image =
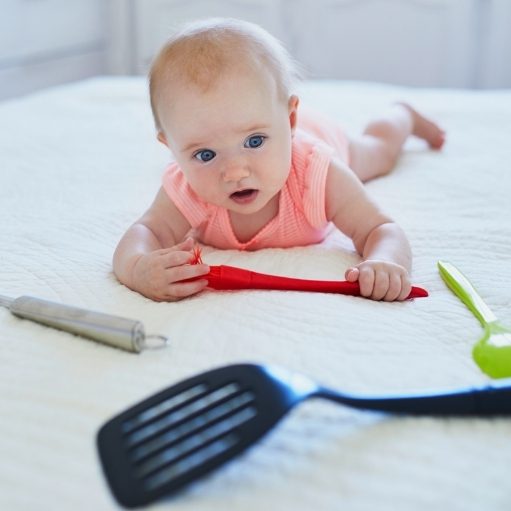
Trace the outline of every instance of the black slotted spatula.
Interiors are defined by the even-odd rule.
[[[447,416],[475,416],[506,415],[511,413],[511,380],[503,380],[486,386],[423,394],[407,395],[363,396],[336,392],[319,385],[304,376],[275,367],[251,364],[239,364],[218,368],[195,376],[168,388],[135,405],[104,424],[98,432],[97,442],[101,463],[111,490],[120,504],[126,507],[139,507],[176,491],[206,474],[239,454],[266,434],[295,405],[310,397],[324,398],[348,406],[361,409],[418,415]]]

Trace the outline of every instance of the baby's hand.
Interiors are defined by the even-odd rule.
[[[132,275],[132,288],[147,297],[156,301],[176,301],[195,294],[204,289],[209,282],[205,279],[200,279],[187,282],[179,282],[181,281],[200,277],[209,273],[209,266],[205,264],[189,264],[193,257],[192,251],[194,244],[193,240],[189,238],[183,242],[168,249],[163,249],[141,256],[133,266]]]
[[[406,299],[412,289],[407,270],[402,266],[394,263],[376,260],[367,260],[353,267],[348,269],[345,274],[346,281],[354,282],[358,280],[360,288],[361,295],[375,300],[394,301],[396,300],[401,301]]]

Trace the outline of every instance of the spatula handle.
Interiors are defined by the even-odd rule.
[[[260,273],[240,268],[224,265],[218,266],[210,266],[210,272],[207,276],[210,288],[221,290],[255,289],[293,291],[298,291],[332,293],[356,296],[361,296],[359,282],[312,280],[287,277]],[[422,288],[413,286],[407,299],[427,297],[429,292]]]
[[[314,396],[328,399],[335,402],[359,409],[414,415],[447,416],[480,416],[511,415],[511,378],[501,382],[494,382],[486,386],[464,388],[452,390],[410,395],[366,396],[341,393],[323,387],[315,392]]]
[[[450,263],[442,261],[437,262],[440,274],[447,285],[471,311],[477,318],[483,326],[498,320],[495,315],[485,303],[467,278],[455,266]]]

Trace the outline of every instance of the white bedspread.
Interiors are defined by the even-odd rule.
[[[111,256],[121,234],[149,204],[158,188],[168,154],[156,143],[143,79],[95,79],[0,104],[0,293],[14,297],[26,294],[141,320],[149,331],[168,335],[172,341],[167,349],[134,355],[16,318],[0,309],[0,510],[106,510],[118,508],[103,479],[95,447],[95,434],[102,423],[125,408],[182,378],[213,367],[241,361],[279,364],[340,389],[365,392],[397,392],[479,384],[487,380],[471,359],[471,348],[483,331],[475,318],[446,287],[435,268],[438,259],[453,261],[471,280],[502,321],[511,323],[511,91],[475,92],[406,89],[360,83],[304,83],[301,102],[340,118],[349,131],[360,130],[366,120],[395,100],[407,98],[444,126],[449,136],[443,152],[430,151],[417,140],[411,141],[393,174],[366,185],[373,196],[407,231],[414,250],[413,282],[430,290],[430,298],[390,304],[343,296],[286,292],[208,292],[178,303],[154,303],[118,284],[111,271]],[[303,404],[249,452],[176,496],[155,504],[153,509],[198,510],[394,511],[398,510],[503,511],[511,508],[511,419],[440,419],[384,416],[316,401]],[[343,279],[345,267],[358,259],[349,241],[335,234],[319,246],[242,253],[204,248],[205,260],[213,264],[224,263],[270,273],[309,278]]]

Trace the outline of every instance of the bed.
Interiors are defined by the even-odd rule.
[[[169,336],[168,348],[132,354],[27,321],[0,310],[0,509],[13,510],[109,510],[118,508],[103,477],[94,441],[99,427],[112,416],[162,388],[201,371],[232,363],[249,362],[281,365],[336,388],[357,392],[402,392],[484,384],[488,379],[471,360],[471,348],[483,332],[478,322],[441,280],[435,263],[442,258],[462,269],[502,321],[511,324],[511,198],[511,90],[483,91],[412,89],[371,83],[311,81],[301,85],[302,102],[341,119],[349,131],[360,130],[368,118],[397,99],[411,101],[445,127],[448,139],[442,152],[429,151],[419,140],[410,140],[393,174],[366,184],[370,194],[405,228],[414,250],[413,283],[429,289],[430,297],[401,303],[378,303],[350,296],[271,291],[209,291],[177,303],[154,303],[118,283],[111,270],[111,257],[117,242],[127,227],[144,211],[157,191],[168,154],[155,140],[144,78],[98,78],[48,90],[0,104],[0,211],[0,295],[29,295],[143,321],[147,331]],[[155,503],[152,509],[195,510],[394,510],[508,510],[511,499],[511,420],[503,418],[442,419],[395,416],[354,410],[314,400],[301,405],[255,447],[211,475],[174,496]],[[271,249],[250,253],[203,248],[203,258],[211,264],[230,264],[262,272],[305,278],[343,279],[344,269],[358,259],[349,240],[334,232],[321,245],[289,249]]]

